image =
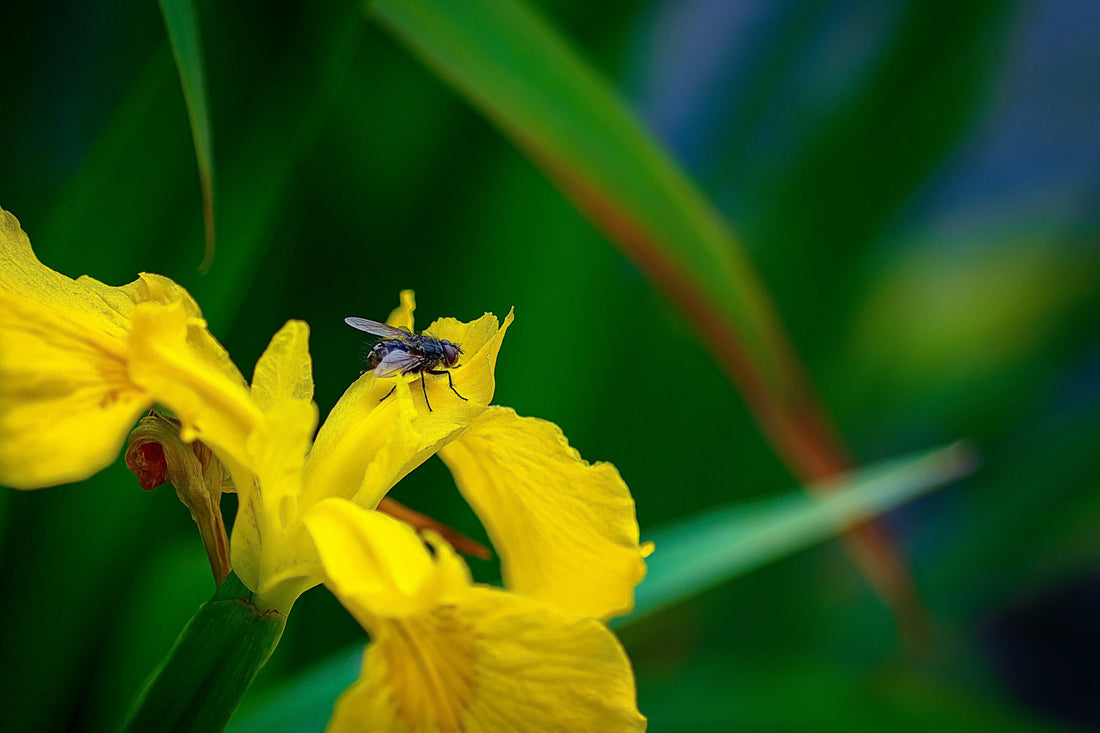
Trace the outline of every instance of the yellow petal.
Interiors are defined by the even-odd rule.
[[[201,312],[197,304],[187,291],[169,278],[150,273],[140,273],[137,280],[119,287],[109,286],[87,276],[80,276],[75,282],[88,293],[95,295],[87,300],[94,301],[99,299],[114,312],[123,318],[128,329],[134,306],[144,302],[166,305],[177,303],[184,307],[189,316],[201,318]]]
[[[410,331],[414,331],[414,320],[413,315],[415,308],[415,295],[413,290],[408,289],[400,291],[400,305],[392,311],[385,322],[392,327],[406,329]]]
[[[111,464],[117,458],[129,430],[152,402],[145,392],[130,381],[126,372],[125,343],[119,338],[89,329],[90,316],[79,322],[0,289],[0,484],[24,490],[82,480]]]
[[[551,603],[575,614],[603,618],[629,613],[633,606],[633,588],[644,578],[646,549],[640,547],[633,499],[615,467],[608,463],[587,464],[569,444],[557,425],[540,419],[519,417],[510,409],[492,406],[469,429],[439,452],[454,475],[459,489],[481,519],[500,557],[506,586],[519,593]]]
[[[317,418],[317,407],[312,403],[313,387],[311,358],[308,349],[309,326],[301,321],[289,321],[272,339],[256,364],[251,391],[252,398],[262,413],[246,440],[249,468],[256,475],[258,484],[239,491],[239,508],[233,531],[232,552],[234,567],[242,582],[257,593],[261,603],[286,611],[301,592],[321,581],[311,540],[296,524],[302,470]]]
[[[456,389],[466,400],[452,394],[445,375],[426,375],[423,389],[420,374],[377,379],[372,373],[363,374],[342,396],[321,428],[308,460],[301,503],[303,509],[329,497],[354,498],[359,505],[373,508],[396,482],[436,452],[486,408],[495,390],[495,364],[504,334],[513,319],[510,312],[502,326],[490,313],[467,325],[447,318],[433,324],[441,332],[435,335],[453,340],[467,350],[456,368],[450,369]],[[426,388],[433,411],[427,409],[422,390]]]
[[[185,305],[177,303],[169,305],[139,303],[134,307],[130,340],[130,375],[134,382],[173,412],[181,421],[181,437],[187,442],[198,438],[215,450],[223,460],[245,466],[250,464],[246,443],[248,436],[259,420],[260,412],[238,371],[227,360],[224,351],[210,335],[203,321],[191,315]]]
[[[645,729],[645,720],[637,711],[633,675],[628,658],[615,637],[598,621],[572,616],[555,607],[504,591],[471,585],[464,567],[451,548],[437,538],[433,540],[434,559],[408,526],[337,499],[319,504],[307,518],[333,592],[372,635],[361,678],[339,699],[328,731],[559,731],[637,731]]]
[[[290,320],[272,338],[268,346],[256,364],[251,385],[251,393],[262,410],[268,410],[282,402],[308,402],[312,401],[314,388],[311,357],[308,349],[309,327],[305,322]]]
[[[32,302],[69,320],[79,327],[117,339],[124,337],[128,326],[127,318],[108,303],[95,296],[95,290],[82,281],[75,281],[43,265],[34,254],[28,236],[22,231],[17,218],[0,208],[0,289],[17,298]]]
[[[450,369],[456,390],[470,401],[488,405],[492,400],[495,390],[495,380],[496,362],[504,335],[514,319],[514,308],[505,318],[502,326],[492,314],[487,313],[472,322],[464,323],[452,318],[441,318],[432,323],[425,332],[437,338],[448,340],[462,348],[463,352],[456,366]],[[438,392],[449,392],[445,377],[438,377],[434,385]],[[434,407],[436,394],[429,390]]]
[[[320,503],[305,514],[304,520],[323,565],[328,585],[352,614],[363,624],[380,617],[400,618],[424,613],[438,603],[442,588],[463,587],[470,582],[464,565],[450,549],[436,564],[419,537],[411,527],[380,512],[361,508],[344,499],[330,499]]]
[[[165,277],[143,273],[132,283],[119,287],[108,286],[86,275],[74,280],[43,265],[34,254],[29,239],[13,215],[0,208],[0,289],[20,299],[30,301],[71,321],[92,332],[115,338],[124,338],[129,329],[129,323],[134,304],[141,302],[182,303],[192,316],[200,316],[197,304],[182,287]]]
[[[331,733],[379,730],[392,732],[439,731],[447,733],[546,732],[572,733],[646,730],[646,719],[638,713],[633,675],[628,657],[613,634],[597,620],[567,615],[558,609],[506,591],[476,587],[423,617],[375,622],[360,679],[340,697],[327,730]]]
[[[167,278],[147,274],[123,287],[111,287],[85,276],[75,281],[46,267],[36,257],[25,234],[12,214],[0,209],[0,481],[26,489],[85,478],[115,460],[127,433],[142,411],[159,398],[130,374],[130,334],[133,316],[140,303],[147,308],[171,307],[182,310],[193,322],[188,337],[221,373],[239,376],[221,347],[200,324],[198,307],[185,290]]]
[[[317,410],[312,401],[313,393],[312,363],[308,348],[309,326],[302,321],[289,321],[272,339],[256,365],[251,390],[253,400],[262,413],[262,418],[248,437],[249,466],[258,477],[263,490],[263,496],[276,527],[285,528],[297,519],[297,496],[300,491],[302,469],[317,420]]]
[[[28,238],[14,216],[0,208],[0,483],[21,489],[37,488],[84,479],[115,461],[129,429],[150,403],[149,399],[126,375],[126,319],[87,287],[44,266],[34,255]]]

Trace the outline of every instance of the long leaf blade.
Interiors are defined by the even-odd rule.
[[[207,272],[214,256],[215,238],[214,215],[214,172],[212,136],[202,55],[202,45],[193,3],[189,0],[158,0],[169,36],[187,107],[196,155],[202,191],[206,247],[200,271]]]
[[[724,508],[660,529],[647,538],[655,542],[657,550],[648,561],[649,573],[637,590],[635,611],[620,623],[633,623],[648,615],[762,565],[820,541],[872,516],[892,509],[917,496],[969,473],[976,463],[972,452],[961,443],[949,447],[881,463],[807,492],[796,492],[758,504]]]

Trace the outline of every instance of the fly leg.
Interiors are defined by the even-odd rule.
[[[433,411],[428,400],[426,389],[424,373],[425,369],[420,371],[421,377],[422,389],[427,407],[430,412]]]
[[[394,384],[391,388],[391,389],[384,397],[379,399],[379,403],[383,401],[391,395],[393,394],[396,389],[396,384]]]
[[[449,387],[458,397],[464,401],[468,401],[469,400],[456,391],[453,385],[453,378],[449,370],[424,370],[433,375],[445,375],[448,377]]]

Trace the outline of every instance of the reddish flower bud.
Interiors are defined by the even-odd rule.
[[[228,575],[231,569],[228,547],[228,541],[220,508],[220,501],[225,485],[225,469],[208,447],[198,441],[187,443],[181,439],[179,420],[152,412],[140,421],[129,437],[125,460],[143,490],[151,490],[165,483],[173,484],[180,500],[188,509],[198,528],[216,580],[220,584]]]
[[[133,445],[127,452],[125,458],[128,468],[135,474],[142,489],[147,490],[154,489],[168,482],[168,466],[162,445],[155,442],[150,442]]]

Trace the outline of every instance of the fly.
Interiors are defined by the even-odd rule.
[[[438,339],[426,334],[417,334],[372,320],[356,317],[348,317],[344,319],[348,325],[382,339],[372,346],[367,356],[367,368],[373,371],[374,377],[389,377],[398,374],[420,374],[423,393],[428,409],[432,411],[426,390],[424,374],[447,375],[450,389],[462,400],[469,401],[454,389],[452,376],[449,369],[455,367],[463,351],[460,346],[445,339]],[[395,385],[380,401],[389,397],[397,389]]]

